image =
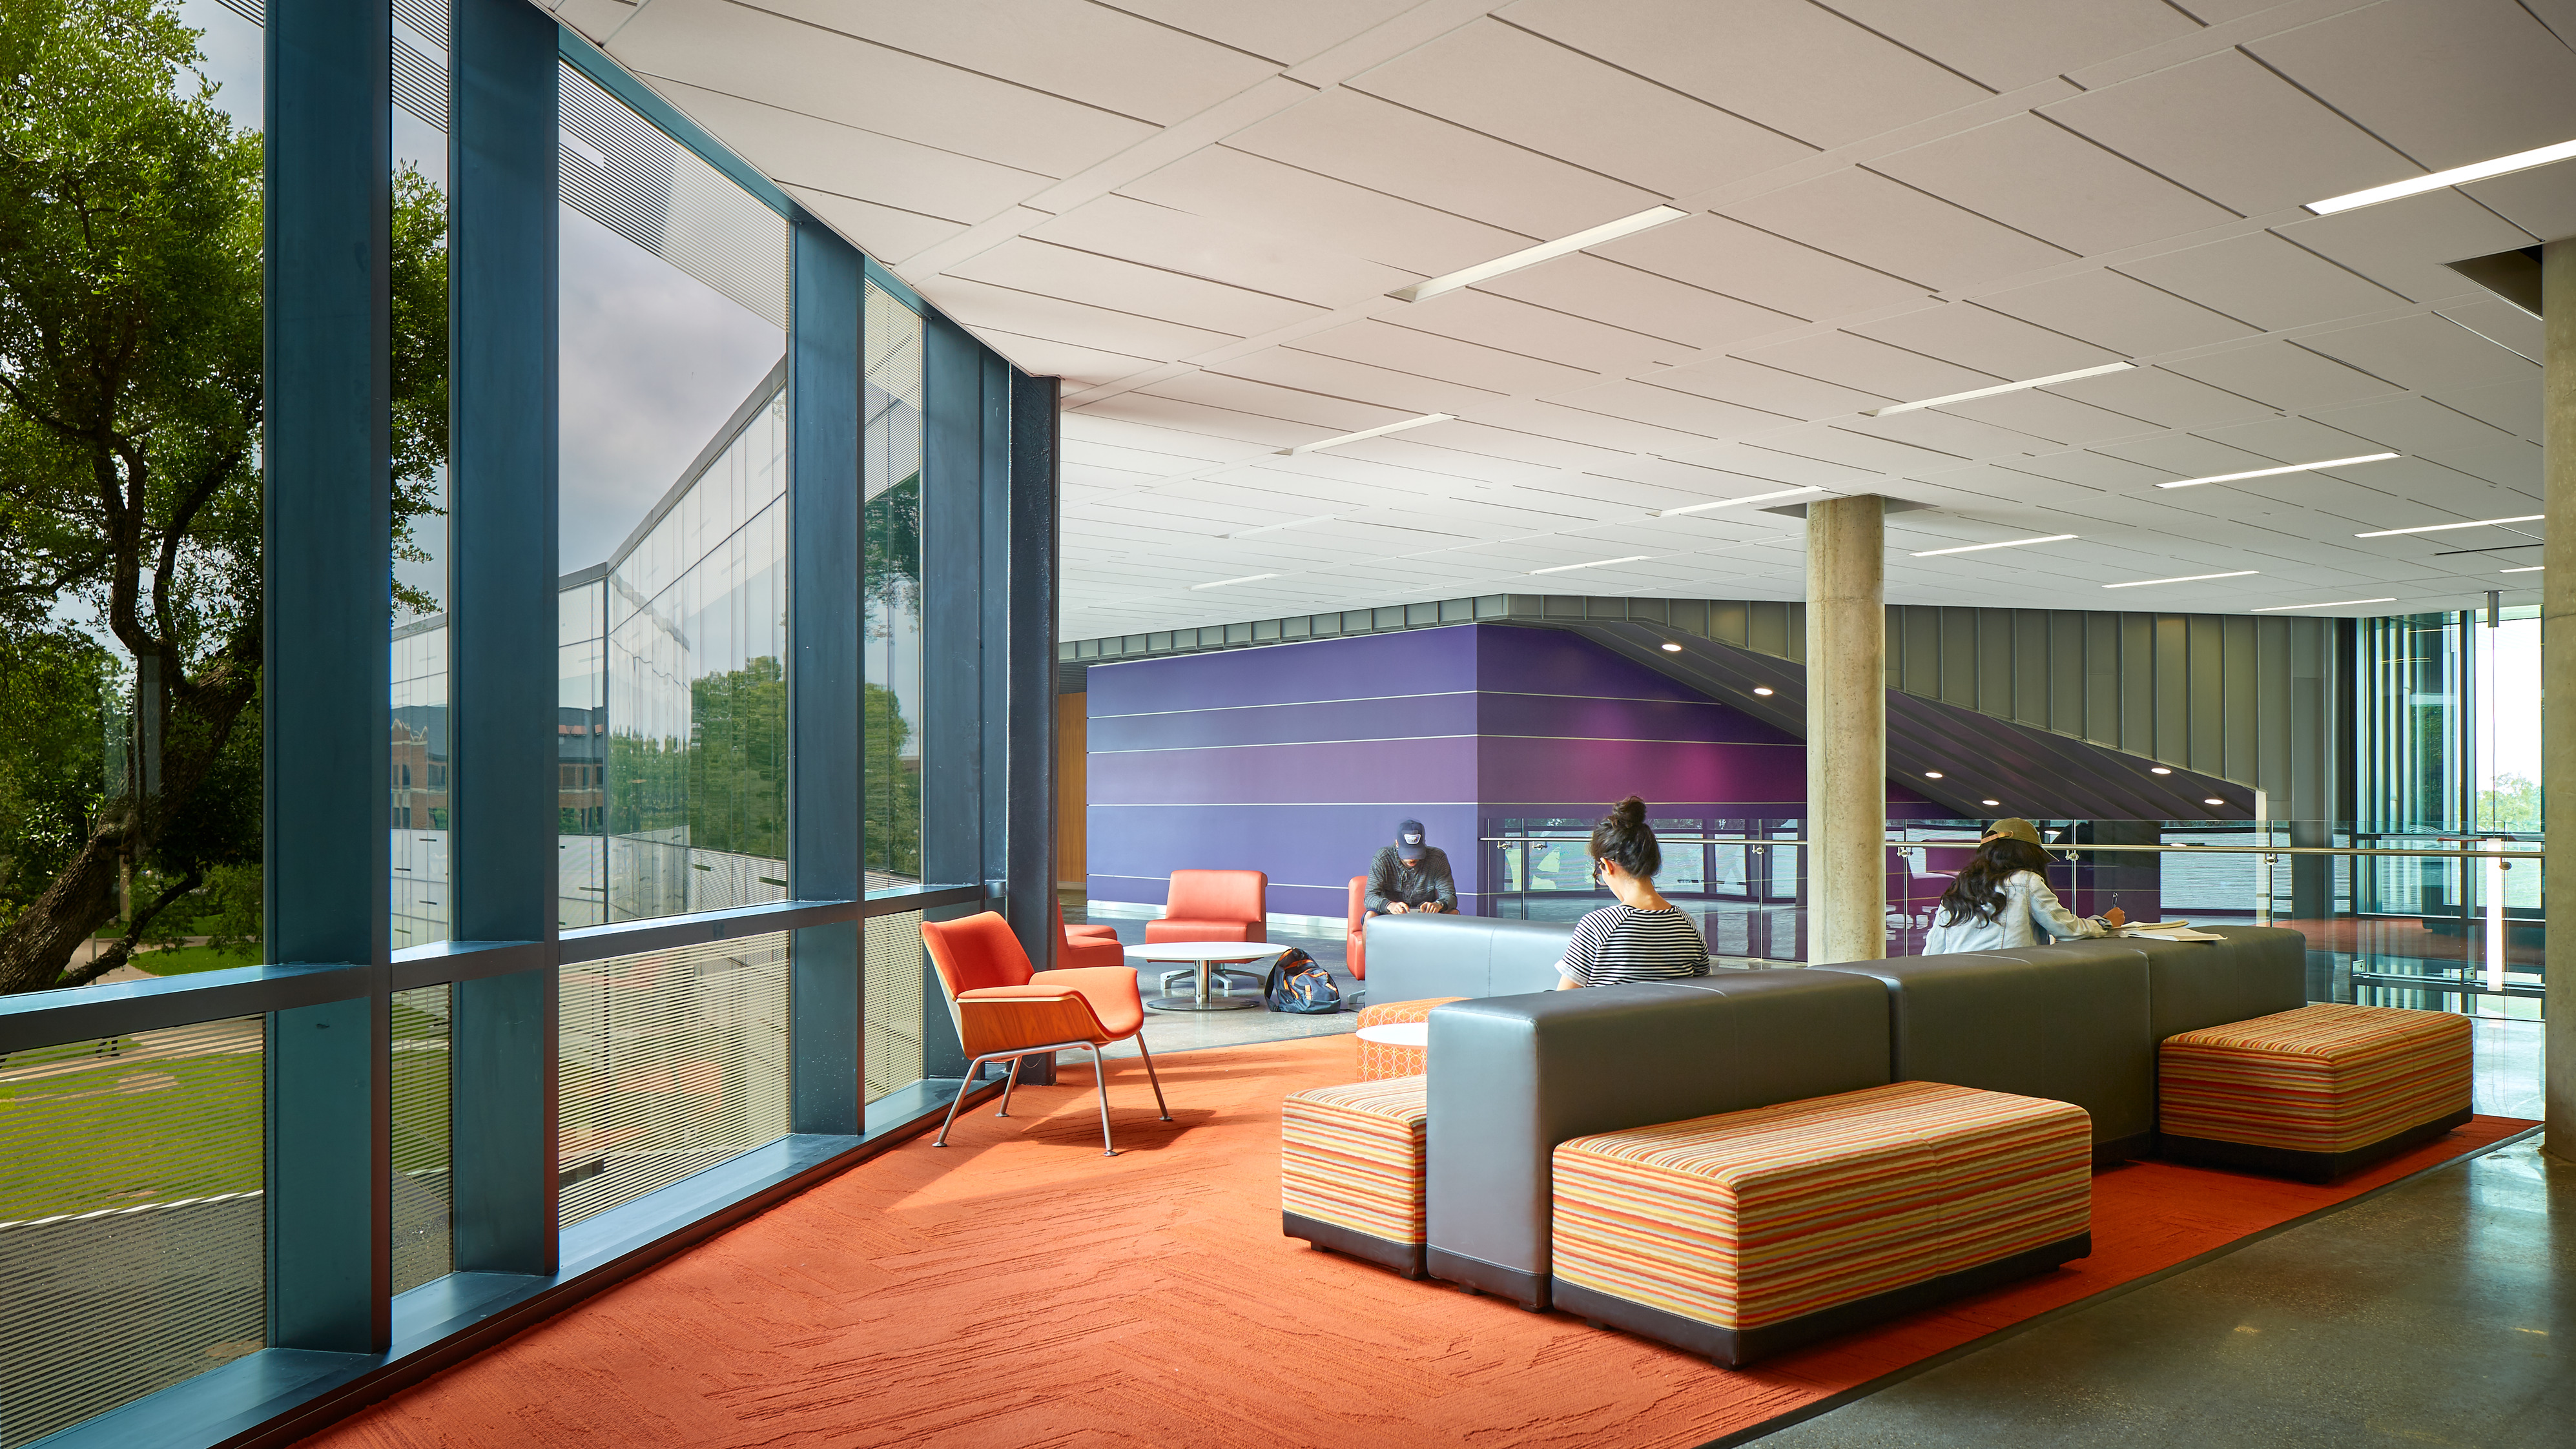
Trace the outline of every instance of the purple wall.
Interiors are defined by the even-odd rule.
[[[1804,749],[1798,740],[1576,636],[1559,631],[1495,625],[1462,626],[1095,666],[1089,671],[1088,894],[1093,901],[1161,904],[1169,870],[1186,867],[1263,869],[1270,877],[1269,908],[1278,913],[1339,917],[1346,908],[1348,877],[1362,872],[1401,818],[1418,817],[1458,870],[1464,909],[1480,909],[1477,836],[1490,819],[1560,816],[1588,821],[1631,791],[1647,798],[1656,817],[1803,815]],[[1944,813],[1906,791],[1890,787],[1891,814]]]

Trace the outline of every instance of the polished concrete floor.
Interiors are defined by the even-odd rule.
[[[1273,930],[1270,945],[1299,947],[1331,972],[1347,1006],[1340,1014],[1311,1016],[1273,1013],[1259,1008],[1210,1012],[1152,1012],[1145,1029],[1150,1049],[1162,1053],[1352,1032],[1357,1025],[1355,1011],[1366,1002],[1365,986],[1347,971],[1345,942],[1337,935],[1329,938],[1281,934]],[[1123,945],[1142,944],[1145,920],[1129,917],[1102,918],[1117,930]],[[1088,919],[1081,896],[1067,891],[1061,896],[1065,919],[1070,924]],[[1149,998],[1161,993],[1160,975],[1171,967],[1140,969],[1140,992]],[[1124,1043],[1108,1048],[1109,1056],[1134,1056],[1133,1045]]]
[[[1824,1414],[1757,1440],[1766,1449],[2179,1445],[2197,1449],[2454,1445],[2499,1449],[2576,1444],[2576,1169],[2542,1156],[2535,1137],[2440,1167],[2197,1265],[2035,1321]]]

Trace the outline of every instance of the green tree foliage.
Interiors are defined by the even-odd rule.
[[[902,758],[910,733],[894,691],[872,683],[863,686],[864,842],[867,869],[916,880],[920,878],[921,793],[919,773]]]
[[[2542,795],[2539,783],[2515,774],[2496,776],[2493,787],[2480,791],[2478,829],[2515,832],[2539,832],[2542,828]]]
[[[763,656],[738,669],[692,680],[693,736],[688,763],[689,840],[694,847],[782,861],[786,859],[786,681],[780,660]]]
[[[59,799],[46,819],[83,826],[60,846],[9,847],[17,883],[0,937],[0,992],[79,984],[121,963],[166,914],[220,875],[219,900],[196,902],[242,927],[244,878],[259,859],[258,702],[263,624],[259,453],[263,398],[261,151],[257,134],[235,130],[194,74],[196,39],[165,0],[9,0],[0,6],[0,649],[18,676],[58,687],[9,706],[58,720],[60,738],[107,736],[97,678],[132,679],[130,760],[121,790],[69,815]],[[388,179],[394,193],[395,545],[433,498],[446,447],[444,200],[417,176]],[[111,645],[88,682],[43,666],[47,636],[81,615]],[[117,916],[119,880],[129,865],[146,881],[122,938],[84,964],[72,962],[79,944]],[[35,776],[72,768],[59,751]],[[40,855],[49,878],[28,897]]]

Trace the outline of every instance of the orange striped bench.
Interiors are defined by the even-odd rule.
[[[1426,1049],[1357,1040],[1360,1079],[1364,1082],[1422,1074],[1426,1071]],[[1466,998],[1444,997],[1367,1006],[1357,1014],[1356,1031],[1382,1025],[1426,1022],[1432,1008]]]
[[[1392,1268],[1409,1279],[1424,1274],[1426,1076],[1414,1075],[1300,1091],[1285,1098],[1282,1122],[1282,1199],[1284,1235]]]
[[[2066,1103],[1924,1082],[1904,1082],[1796,1102],[1575,1139],[1555,1148],[1551,1297],[1560,1310],[1701,1353],[1730,1368],[1891,1316],[2057,1266],[2090,1253],[2090,1119],[2084,1110]]]
[[[2427,1011],[2334,1004],[2320,1004],[2168,1037],[2159,1053],[2159,1144],[2162,1155],[2178,1161],[2328,1181],[2448,1131],[2471,1118],[2472,1030],[2467,1017]]]

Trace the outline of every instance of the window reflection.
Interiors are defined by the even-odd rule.
[[[865,819],[863,841],[870,890],[915,884],[921,877],[921,560],[923,332],[919,316],[871,282],[865,289],[863,332],[865,351],[863,469],[865,552],[863,584]]]

